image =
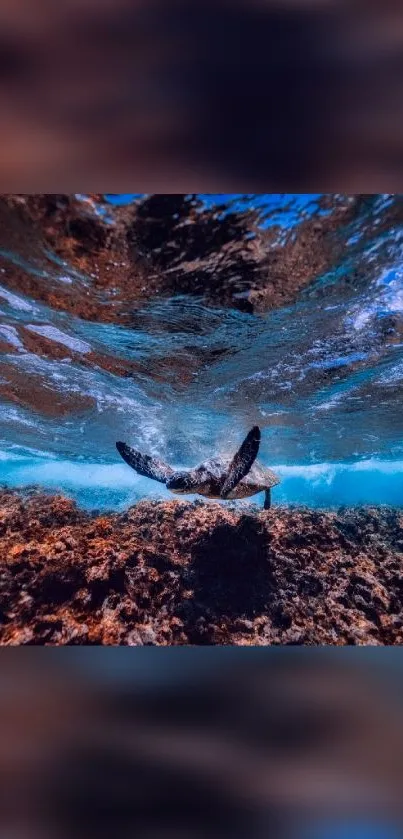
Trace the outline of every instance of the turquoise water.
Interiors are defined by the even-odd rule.
[[[261,461],[277,470],[283,481],[273,492],[273,503],[300,504],[323,507],[366,503],[403,505],[403,226],[385,218],[402,196],[372,196],[354,221],[339,228],[343,246],[341,258],[299,295],[294,303],[261,315],[207,304],[201,296],[175,295],[143,302],[124,325],[85,320],[41,302],[40,294],[18,294],[8,281],[13,265],[35,278],[35,284],[67,288],[91,295],[92,276],[48,255],[45,267],[2,244],[3,267],[0,276],[0,341],[4,340],[0,376],[0,482],[8,486],[38,485],[70,494],[88,508],[122,508],[144,497],[169,497],[163,486],[139,477],[120,460],[114,446],[117,438],[180,467],[195,465],[213,453],[236,449],[246,431],[256,422],[262,429]],[[261,224],[279,236],[297,236],[301,221],[333,212],[321,209],[319,195],[201,196],[206,207],[217,206],[220,214],[250,207],[260,214]],[[33,409],[27,394],[20,398],[7,386],[13,381],[29,392],[30,382],[65,406],[62,411],[41,410],[40,397]],[[35,339],[43,338],[57,347],[57,357],[41,354],[21,339],[21,327]],[[124,376],[105,368],[99,357],[132,366]],[[142,202],[141,194],[110,198],[115,203]]]

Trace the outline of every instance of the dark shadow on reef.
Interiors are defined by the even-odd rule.
[[[5,490],[0,493],[0,643],[8,645],[31,644],[175,645],[202,644],[266,645],[271,644],[400,644],[403,640],[402,604],[403,511],[385,507],[342,509],[335,513],[299,508],[273,508],[267,512],[200,503],[143,501],[122,514],[90,515],[79,510],[71,500],[33,490],[22,493]]]
[[[192,603],[193,616],[199,619],[200,641],[203,635],[202,627],[205,622],[206,615],[219,619],[223,614],[233,619],[241,617],[252,619],[262,613],[273,594],[273,578],[270,566],[270,558],[267,553],[268,534],[264,523],[258,516],[242,515],[235,526],[232,522],[217,525],[211,533],[203,534],[192,549],[189,571],[189,584],[194,592]]]

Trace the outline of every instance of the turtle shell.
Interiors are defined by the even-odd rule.
[[[206,497],[215,498],[219,498],[220,494],[218,488],[215,484],[223,479],[231,462],[231,458],[217,458],[205,462],[194,471],[195,487],[193,491]],[[247,475],[245,476],[228,496],[229,499],[247,498],[274,486],[280,483],[280,478],[270,469],[261,465],[258,461],[255,461]]]

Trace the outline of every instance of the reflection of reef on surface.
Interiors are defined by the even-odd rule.
[[[304,219],[284,237],[276,225],[263,229],[256,210],[234,210],[223,213],[224,206],[205,208],[198,197],[186,194],[168,195],[153,194],[130,206],[110,208],[100,195],[77,196],[70,194],[10,195],[3,196],[0,202],[1,237],[0,249],[12,250],[25,260],[52,274],[55,270],[52,253],[66,262],[66,268],[79,273],[71,284],[50,281],[44,284],[41,277],[0,255],[0,266],[6,269],[5,279],[9,288],[85,319],[103,322],[130,323],[133,311],[157,295],[189,294],[203,297],[209,303],[235,307],[247,312],[263,312],[292,302],[298,292],[334,265],[342,255],[345,242],[341,230],[358,216],[366,199],[362,196],[324,196],[320,201],[329,213]]]
[[[343,509],[336,513],[279,507],[263,513],[252,507],[237,508],[202,503],[164,502],[142,502],[122,514],[89,516],[63,496],[48,496],[35,490],[24,493],[3,490],[0,497],[0,639],[2,644],[106,644],[141,645],[226,644],[249,645],[286,644],[381,644],[402,643],[402,603],[403,519],[401,511],[385,508]]]

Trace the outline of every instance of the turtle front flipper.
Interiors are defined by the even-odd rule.
[[[249,433],[231,462],[220,494],[222,499],[226,499],[232,491],[249,472],[258,454],[260,444],[261,436],[259,427],[255,426]]]
[[[140,475],[141,475],[165,484],[174,471],[167,465],[158,459],[140,452],[133,449],[123,442],[117,442],[116,447],[123,460]]]

